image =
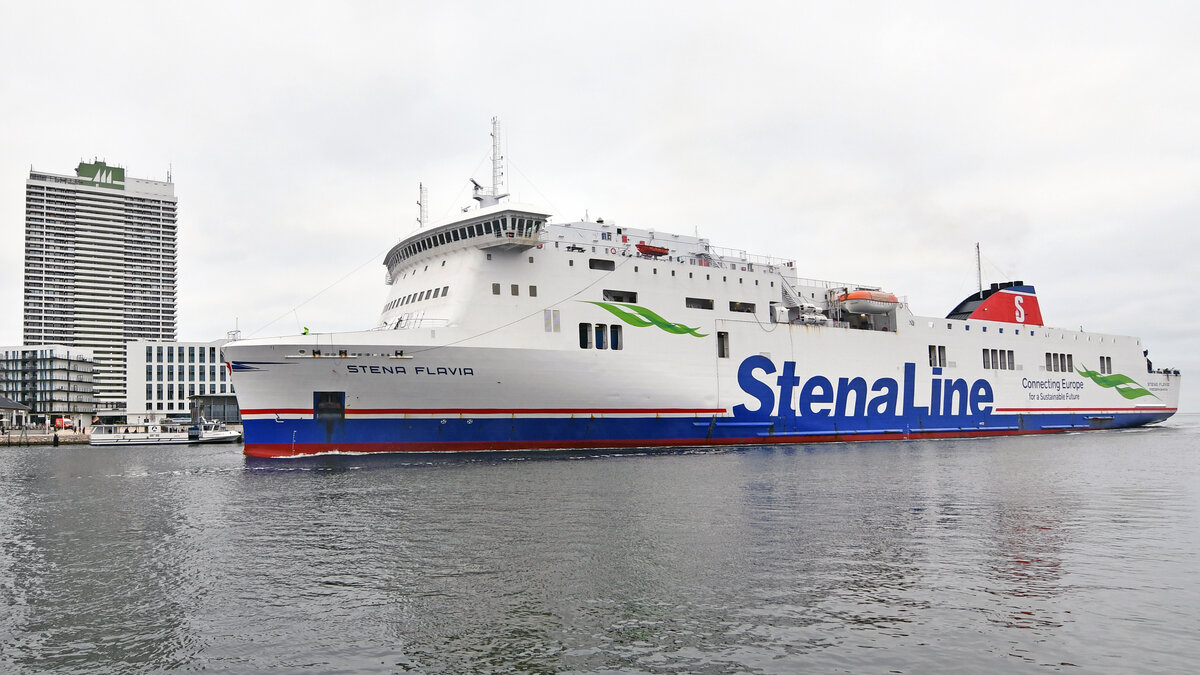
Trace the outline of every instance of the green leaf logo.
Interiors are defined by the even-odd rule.
[[[1137,382],[1125,375],[1121,374],[1102,375],[1099,373],[1082,367],[1078,372],[1104,388],[1113,388],[1123,397],[1130,400],[1149,395],[1154,396],[1151,392],[1140,386]]]
[[[584,301],[600,307],[609,312],[624,322],[635,327],[645,327],[653,325],[671,334],[689,334],[699,338],[708,336],[697,332],[698,327],[693,328],[680,323],[674,323],[667,320],[647,308],[632,304],[624,303],[611,303],[592,301]]]

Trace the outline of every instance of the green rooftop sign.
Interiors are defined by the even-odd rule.
[[[114,189],[124,189],[125,175],[125,169],[120,167],[109,167],[104,162],[86,163],[81,162],[75,171],[81,184]]]

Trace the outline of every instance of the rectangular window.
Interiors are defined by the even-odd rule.
[[[746,302],[730,301],[729,304],[729,311],[734,312],[749,313],[753,314],[756,308],[755,304]]]
[[[149,384],[146,384],[146,400],[148,401],[152,400],[153,385]]]
[[[174,381],[174,368],[168,365],[167,370],[167,381]]]
[[[511,296],[519,296],[519,284],[511,284],[510,290]]]
[[[728,332],[718,331],[717,334],[717,354],[719,358],[729,358],[730,356],[729,336]]]
[[[1052,353],[1045,353],[1045,362],[1046,360],[1045,367],[1046,371],[1053,371],[1052,364]]]
[[[615,270],[615,260],[595,259],[589,259],[589,268],[597,270],[611,271]]]
[[[1069,354],[1065,354],[1065,372],[1074,372],[1073,363],[1073,355]]]
[[[168,346],[167,350],[167,363],[174,363],[174,350]]]
[[[592,346],[592,332],[590,323],[579,323],[579,346],[583,349],[590,349]]]
[[[202,364],[206,362],[206,354],[207,350],[202,347],[199,350],[199,362]]]
[[[637,293],[633,291],[629,291],[608,289],[603,289],[603,300],[610,302],[633,303],[637,303]]]
[[[195,362],[196,358],[195,351],[195,346],[188,346],[188,362]]]
[[[537,287],[534,285],[530,285],[529,288],[529,296],[532,297],[537,297]]]
[[[437,299],[440,295],[441,288],[434,288],[433,291],[432,297]]]
[[[146,367],[146,378],[145,376],[146,381],[150,381],[154,378],[152,377],[153,373],[153,366],[148,364]]]
[[[159,345],[156,349],[156,360],[159,364],[163,362],[163,347]]]
[[[622,326],[613,324],[610,328],[610,349],[615,350],[623,349],[622,330]]]
[[[164,385],[160,383],[156,385],[156,400],[160,401],[163,400],[163,389]]]
[[[685,306],[689,308],[712,310],[714,306],[714,302],[713,299],[685,297]]]
[[[990,354],[991,356],[991,350],[987,349],[982,349],[983,363],[983,369],[992,369]]]
[[[606,342],[607,326],[604,324],[595,324],[594,328],[595,340],[595,349],[606,349]]]
[[[493,283],[492,286],[492,294],[495,295],[500,295],[500,284],[498,283]]]
[[[935,368],[946,367],[947,360],[946,357],[946,346],[928,345],[930,366]]]
[[[152,358],[152,347],[147,345],[146,350],[146,361],[150,363],[153,359]]]
[[[442,289],[442,296],[444,297],[448,295],[448,286],[444,286]]]

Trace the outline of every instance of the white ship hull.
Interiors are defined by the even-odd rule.
[[[620,246],[593,246],[614,233],[604,224],[571,224],[538,232],[536,247],[497,251],[466,240],[416,254],[415,261],[392,261],[393,289],[378,330],[238,341],[224,347],[241,407],[248,455],[273,457],[330,452],[415,452],[732,445],[1027,434],[1123,427],[1159,422],[1176,412],[1181,377],[1177,373],[1149,372],[1139,339],[1008,322],[913,316],[903,303],[863,324],[829,318],[825,325],[805,325],[787,313],[790,295],[817,303],[833,284],[797,279],[787,261],[741,262],[695,253],[708,242],[689,239],[682,255],[650,260]],[[1032,288],[1023,286],[1014,303],[1032,302]],[[448,289],[430,302],[429,288]]]

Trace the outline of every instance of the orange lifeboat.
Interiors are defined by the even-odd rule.
[[[867,314],[876,314],[885,313],[896,307],[900,303],[894,294],[882,291],[876,291],[859,289],[838,295],[837,300],[845,310],[852,313]]]
[[[650,256],[661,256],[666,255],[670,252],[668,248],[650,245],[643,243],[637,243],[636,247],[639,253]]]

